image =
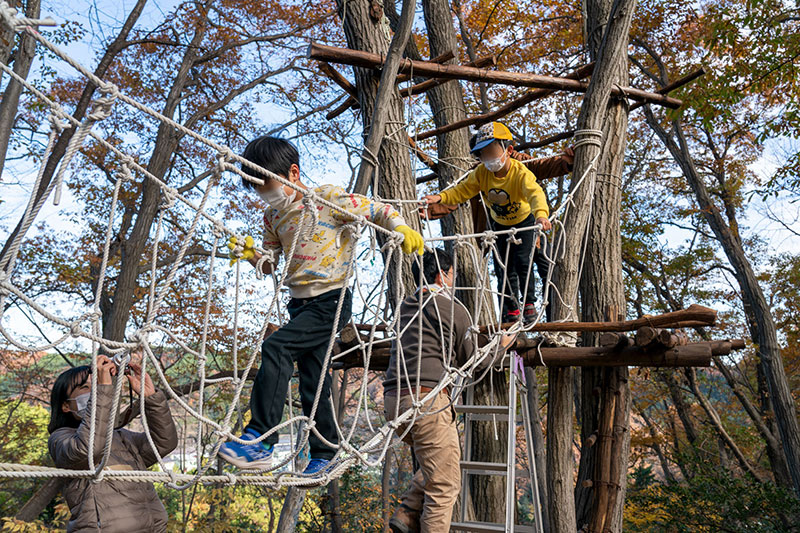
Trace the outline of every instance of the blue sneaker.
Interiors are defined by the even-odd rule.
[[[219,455],[228,462],[242,469],[261,469],[268,468],[271,464],[271,459],[273,454],[274,446],[263,442],[251,444],[243,444],[233,441],[226,443],[219,448]],[[255,440],[261,436],[255,430],[247,429],[240,439],[244,440]]]
[[[316,459],[312,458],[307,465],[303,473],[305,475],[313,475],[325,470],[330,464],[330,460],[324,459]]]

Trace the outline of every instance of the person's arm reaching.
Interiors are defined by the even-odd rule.
[[[542,188],[537,182],[533,173],[527,173],[521,184],[521,193],[523,197],[528,199],[535,217],[537,223],[541,224],[543,230],[547,230],[551,229],[551,224],[548,218],[549,214],[549,208],[547,204],[546,197]]]
[[[470,199],[480,192],[480,185],[478,181],[476,172],[472,171],[464,180],[454,186],[447,189],[438,194],[424,196],[423,199],[426,205],[439,203],[453,205],[459,204]],[[420,216],[423,218],[428,218],[427,207],[420,207]]]
[[[402,245],[403,253],[417,252],[420,256],[424,251],[424,241],[420,234],[408,226],[402,216],[389,204],[370,199],[365,196],[347,192],[340,187],[330,187],[323,197],[327,200],[355,215],[362,216],[367,220],[391,231],[396,231],[402,234],[404,238]]]

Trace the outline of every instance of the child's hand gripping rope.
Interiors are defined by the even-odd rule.
[[[406,225],[401,225],[396,228],[396,231],[402,234],[404,238],[401,247],[403,252],[409,254],[416,251],[418,255],[423,255],[424,251],[424,241],[422,235],[408,226]]]
[[[243,243],[239,244],[237,237],[233,236],[230,237],[227,245],[229,249],[230,266],[232,266],[240,259],[249,260],[255,257],[254,241],[252,237],[248,235],[245,238]]]

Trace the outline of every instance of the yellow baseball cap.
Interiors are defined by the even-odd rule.
[[[480,127],[476,135],[476,141],[474,146],[470,152],[476,153],[496,140],[513,140],[512,135],[509,129],[503,124],[499,122],[491,122]]]

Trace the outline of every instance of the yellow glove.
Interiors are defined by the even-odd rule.
[[[251,236],[246,236],[242,245],[238,245],[238,241],[235,236],[231,236],[228,242],[230,265],[231,267],[240,259],[247,260],[251,259],[255,256],[254,241]],[[236,253],[237,246],[241,250],[240,255]]]
[[[408,254],[416,251],[419,255],[423,255],[424,251],[424,243],[422,235],[405,224],[396,228],[396,231],[402,234],[404,238],[401,246],[404,253]]]

